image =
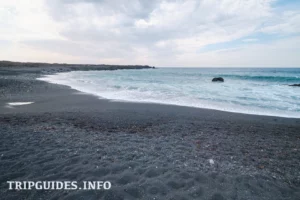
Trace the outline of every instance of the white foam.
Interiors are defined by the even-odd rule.
[[[271,116],[275,116],[291,118],[300,118],[299,105],[297,101],[300,97],[292,87],[288,88],[280,84],[266,85],[244,81],[228,81],[223,84],[213,84],[209,81],[203,80],[196,82],[191,79],[172,79],[165,80],[162,85],[160,82],[165,76],[152,78],[154,76],[147,76],[148,73],[139,71],[140,74],[131,75],[128,71],[119,71],[111,72],[97,71],[81,72],[77,71],[44,76],[38,79],[52,83],[66,85],[81,92],[95,95],[101,98],[105,98],[114,101],[147,103],[170,104],[175,105],[211,109],[237,113]]]
[[[35,102],[10,102],[8,103],[7,103],[9,107],[17,106],[28,105],[33,103]]]

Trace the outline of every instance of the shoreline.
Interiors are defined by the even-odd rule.
[[[32,73],[23,68],[19,72],[15,70],[2,72],[0,67],[0,117],[1,137],[0,158],[1,162],[0,169],[0,194],[3,199],[24,198],[43,198],[78,199],[82,198],[101,199],[245,199],[297,199],[300,195],[300,154],[299,119],[251,115],[196,108],[148,103],[118,102],[98,98],[88,94],[81,94],[69,87],[35,80],[41,73]],[[19,191],[9,191],[6,182],[10,180],[73,180],[77,181],[90,180],[108,180],[112,182],[112,190],[108,191]],[[21,105],[14,108],[5,108],[6,102],[35,102],[28,105]]]
[[[199,109],[204,109],[208,110],[226,112],[240,114],[259,116],[264,116],[284,118],[291,119],[300,119],[300,116],[295,113],[287,113],[282,111],[280,112],[278,111],[273,113],[269,110],[265,110],[261,108],[255,108],[257,107],[249,108],[244,108],[239,105],[236,105],[235,108],[231,107],[227,107],[220,104],[217,104],[213,105],[208,102],[204,101],[202,106],[196,105],[188,105],[185,103],[179,103],[159,101],[154,101],[148,100],[150,101],[138,100],[130,100],[119,98],[107,98],[100,95],[102,94],[93,93],[85,88],[78,87],[73,85],[69,83],[66,84],[65,82],[61,83],[54,79],[53,81],[52,77],[62,72],[57,72],[59,73],[51,74],[47,74],[37,78],[39,80],[44,81],[51,84],[58,84],[69,87],[79,92],[98,97],[100,99],[104,99],[115,102],[138,103],[152,104],[161,105],[165,105],[178,106]],[[84,70],[80,71],[84,72]]]
[[[128,100],[114,99],[110,99],[94,94],[87,92],[81,91],[73,87],[67,85],[56,83],[52,83],[48,81],[42,80],[42,78],[37,78],[37,80],[45,81],[46,82],[50,84],[56,84],[65,86],[69,88],[85,95],[95,96],[96,97],[100,100],[106,100],[110,102],[123,103],[143,104],[147,105],[148,104],[160,105],[165,106],[171,106],[187,108],[200,109],[202,109],[210,111],[215,111],[229,113],[238,114],[255,116],[270,117],[280,118],[291,119],[299,119],[299,123],[300,121],[300,117],[296,116],[293,117],[289,116],[283,116],[268,114],[264,114],[252,113],[233,111],[227,110],[223,110],[216,108],[203,107],[191,106],[176,104],[169,103],[165,103],[146,101],[138,101]]]

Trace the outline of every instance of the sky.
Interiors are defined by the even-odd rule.
[[[125,1],[115,0],[0,0],[0,60],[36,62],[97,64],[138,64],[162,67],[300,67],[300,0],[177,0],[168,0],[164,1],[156,0],[131,0]]]

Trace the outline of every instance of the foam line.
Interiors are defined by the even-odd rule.
[[[10,106],[17,106],[28,105],[33,103],[35,102],[8,102],[10,103],[6,103]]]

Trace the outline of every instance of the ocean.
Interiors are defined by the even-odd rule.
[[[300,87],[292,87],[287,85],[292,84],[300,84],[300,68],[234,68],[157,68],[155,69],[129,70],[103,71],[75,71],[45,76],[39,79],[52,83],[66,85],[85,93],[96,95],[102,98],[118,101],[145,102],[176,105],[219,110],[239,113],[296,118],[300,118]],[[213,77],[223,77],[226,82],[220,83],[212,82]]]

